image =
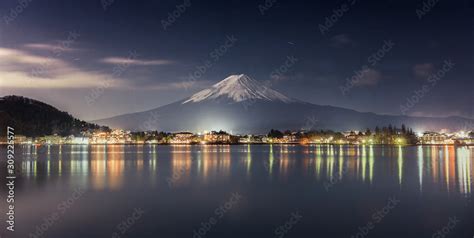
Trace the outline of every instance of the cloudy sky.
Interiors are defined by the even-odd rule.
[[[423,116],[440,116],[459,115],[474,118],[473,100],[474,78],[474,0],[386,1],[347,0],[343,1],[296,1],[292,0],[226,1],[197,1],[93,0],[81,1],[1,0],[0,5],[0,96],[13,94],[31,97],[51,104],[80,118],[89,120],[154,108],[179,100],[215,83],[231,74],[246,74],[292,97],[318,104],[331,105],[386,114],[405,114]]]

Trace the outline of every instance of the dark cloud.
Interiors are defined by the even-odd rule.
[[[420,64],[416,64],[413,68],[413,71],[416,77],[417,78],[421,79],[425,79],[429,77],[430,75],[434,73],[435,68],[433,64],[431,63],[424,63]]]
[[[341,35],[337,35],[331,38],[331,46],[338,48],[341,48],[347,46],[353,46],[357,43],[355,41],[350,38],[347,34],[339,34]]]

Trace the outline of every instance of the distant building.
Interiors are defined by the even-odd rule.
[[[454,143],[460,145],[474,145],[474,138],[456,138],[455,140],[454,138]]]
[[[247,135],[247,136],[240,137],[239,139],[239,143],[253,143],[252,137],[251,135]]]
[[[14,142],[15,144],[19,144],[28,143],[28,138],[26,136],[16,135],[15,138]],[[5,142],[7,141],[5,137]]]
[[[189,144],[193,142],[194,137],[195,137],[193,133],[189,132],[178,132],[180,133],[175,133],[173,134],[171,140],[170,138],[170,143],[173,144]]]
[[[245,135],[247,136],[242,136],[240,137],[238,142],[241,143],[262,143],[262,138],[265,136],[257,135]]]
[[[70,139],[69,143],[72,144],[89,144],[89,138],[87,137],[77,137],[71,136]]]
[[[298,141],[297,137],[295,133],[293,133],[289,135],[284,135],[283,138],[283,143],[294,143],[298,142]]]
[[[56,135],[52,135],[50,136],[45,136],[39,139],[44,143],[49,144],[61,144],[63,142],[63,138],[60,136]]]
[[[131,143],[132,141],[131,133],[130,131],[118,130],[114,130],[110,133],[106,132],[101,132],[93,133],[93,134],[89,136],[89,138],[88,142],[92,144],[120,144]]]
[[[350,143],[351,144],[358,144],[359,142],[359,138],[358,133],[357,133],[353,131],[350,132],[346,134],[345,135],[346,142]]]
[[[118,130],[113,130],[109,135],[107,143],[112,144],[122,144],[126,143],[131,142],[131,136],[130,131]]]
[[[204,135],[204,141],[210,143],[227,143],[231,142],[231,136],[227,133],[223,131],[215,132],[217,131],[213,131]]]
[[[454,142],[454,140],[450,137],[447,135],[443,133],[431,132],[425,132],[421,138],[422,145],[423,144],[453,144]]]
[[[265,143],[272,143],[272,138],[271,138],[267,136],[262,136],[262,142]]]
[[[100,132],[98,133],[94,133],[90,138],[90,143],[93,144],[106,144],[107,142],[108,136],[106,132]]]

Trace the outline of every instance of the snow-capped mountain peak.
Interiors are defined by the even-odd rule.
[[[292,99],[268,87],[244,74],[232,75],[215,84],[211,87],[203,90],[193,95],[182,103],[187,103],[198,102],[220,98],[227,98],[232,100],[235,102],[242,102],[248,100],[278,101],[288,103],[293,101]]]

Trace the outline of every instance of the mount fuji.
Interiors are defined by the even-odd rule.
[[[457,130],[474,124],[474,120],[458,117],[433,118],[429,117],[418,117],[383,115],[365,112],[365,113],[343,108],[313,104],[288,97],[245,75],[232,75],[208,88],[196,93],[190,97],[149,111],[127,114],[105,119],[93,121],[98,124],[116,128],[145,131],[153,130],[172,131],[188,131],[195,132],[215,130],[224,130],[236,133],[264,133],[272,129],[308,130],[317,129],[329,129],[341,131],[350,130],[363,130],[377,126],[396,125],[404,124],[417,130],[438,130],[442,129]]]
[[[265,86],[257,81],[252,79],[246,75],[232,75],[230,76],[208,89],[203,90],[195,94],[182,103],[197,102],[226,98],[234,102],[241,102],[257,100],[261,100],[269,102],[281,102],[288,103],[293,102],[293,100],[280,93]]]

